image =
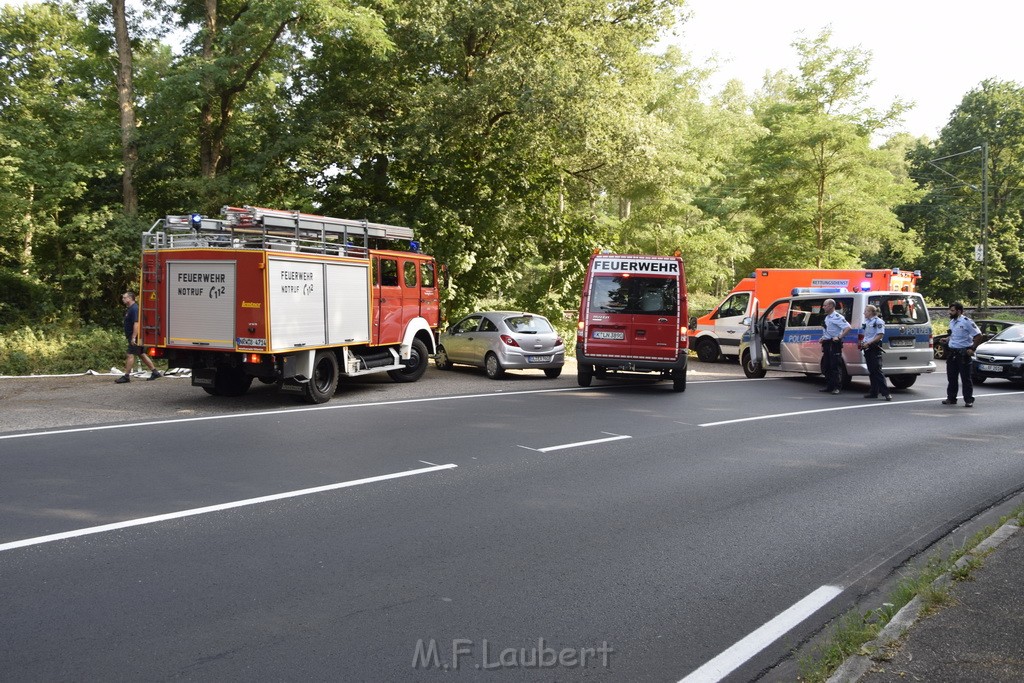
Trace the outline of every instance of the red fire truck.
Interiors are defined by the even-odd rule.
[[[162,218],[144,235],[140,303],[142,342],[151,356],[167,358],[171,367],[191,368],[192,384],[213,395],[236,396],[246,393],[254,378],[319,404],[332,398],[340,378],[385,371],[396,382],[413,382],[421,377],[434,350],[439,316],[438,272],[434,258],[420,253],[410,228],[246,206],[242,208],[225,207],[219,220],[197,214]],[[379,248],[403,243],[409,250]]]

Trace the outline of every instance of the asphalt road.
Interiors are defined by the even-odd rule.
[[[0,670],[7,680],[272,679],[391,680],[679,680],[711,661],[710,681],[731,670],[738,681],[762,673],[906,558],[982,508],[1024,487],[1024,392],[992,382],[976,389],[975,409],[943,407],[944,377],[928,376],[890,403],[865,401],[861,384],[840,396],[821,395],[818,381],[801,377],[745,381],[735,366],[693,364],[688,391],[676,395],[667,383],[602,383],[580,390],[571,371],[555,381],[527,372],[495,382],[469,370],[431,374],[412,385],[372,379],[344,387],[330,404],[312,408],[258,386],[243,399],[211,398],[179,378],[114,386],[111,377],[0,381]],[[774,620],[809,606],[784,627]]]

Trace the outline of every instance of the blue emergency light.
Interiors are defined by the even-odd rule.
[[[190,224],[193,229],[198,230],[202,227],[202,222],[203,218],[202,214],[196,213],[190,214]]]
[[[860,291],[871,291],[871,282],[867,280],[861,282],[860,289]]]

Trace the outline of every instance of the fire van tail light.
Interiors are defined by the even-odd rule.
[[[150,347],[146,350],[146,354],[151,358],[159,358],[163,355],[160,349],[154,347]]]
[[[243,358],[243,362],[251,364],[259,364],[262,362],[262,358],[260,354],[250,353],[248,354],[244,354]]]
[[[582,342],[585,336],[584,328],[585,330],[585,324],[582,320],[578,322],[576,336],[578,342]]]
[[[501,334],[500,338],[507,346],[516,347],[520,346],[515,339],[510,336],[506,334]]]

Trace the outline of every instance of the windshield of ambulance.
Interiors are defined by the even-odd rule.
[[[678,299],[676,278],[667,277],[652,277],[620,275],[616,276],[593,276],[589,310],[593,313],[667,315],[676,315]]]
[[[897,293],[881,294],[869,297],[868,303],[877,307],[879,315],[886,324],[899,324],[903,325],[916,324],[927,324],[929,320],[927,309],[923,299],[919,294]]]

